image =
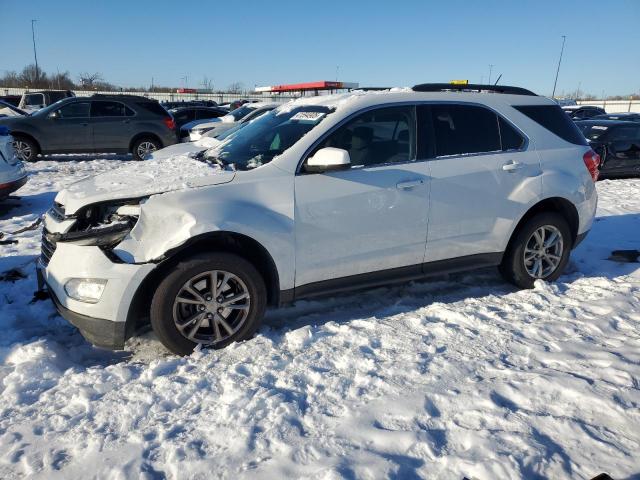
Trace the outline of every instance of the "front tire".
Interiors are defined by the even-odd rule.
[[[151,325],[163,345],[172,352],[181,355],[189,355],[198,344],[215,348],[223,348],[231,343],[251,338],[259,328],[266,308],[266,288],[263,278],[253,265],[243,258],[230,253],[217,253],[213,254],[200,254],[178,263],[171,272],[160,284],[153,297],[151,307]]]
[[[511,283],[522,288],[533,288],[535,280],[555,281],[562,273],[568,262],[573,242],[569,225],[563,216],[554,212],[545,212],[534,216],[524,223],[516,233],[509,245],[499,269],[504,278]]]
[[[152,137],[142,137],[134,142],[132,146],[132,153],[134,160],[143,160],[149,155],[155,151],[161,149],[162,147],[161,143],[156,139]]]
[[[21,160],[25,162],[31,162],[35,161],[39,153],[39,149],[37,144],[31,139],[27,137],[21,136],[14,136],[13,147],[17,157]]]

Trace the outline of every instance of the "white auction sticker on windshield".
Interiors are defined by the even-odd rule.
[[[292,120],[308,123],[317,123],[327,114],[324,112],[299,112],[294,115],[291,119]]]
[[[592,126],[592,129],[597,130],[606,130],[609,128],[605,126],[599,126],[595,125],[597,126]]]

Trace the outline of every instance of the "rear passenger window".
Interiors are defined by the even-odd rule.
[[[431,107],[433,130],[435,137],[435,156],[444,156],[470,154],[499,151],[501,149],[497,115],[486,108],[468,105],[457,105],[435,104]]]
[[[580,145],[588,145],[585,137],[565,112],[557,105],[523,105],[513,107],[549,131],[566,141],[573,144]]]
[[[512,126],[505,120],[500,116],[498,120],[499,124],[501,144],[501,148],[503,151],[512,150],[518,150],[522,148],[525,142],[524,137]]]
[[[120,102],[104,101],[93,101],[91,108],[91,117],[120,117],[127,116],[126,110],[126,106]]]
[[[412,139],[414,130],[413,107],[392,107],[373,110],[360,115],[335,131],[318,148],[331,147],[340,148],[349,151],[352,166],[367,166],[379,164],[405,162],[415,158]]]

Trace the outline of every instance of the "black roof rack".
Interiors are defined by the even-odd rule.
[[[466,84],[434,83],[425,83],[416,85],[412,89],[413,91],[424,92],[458,91],[472,91],[483,92],[483,91],[496,93],[522,95],[537,96],[536,94],[529,90],[520,87],[501,85]]]

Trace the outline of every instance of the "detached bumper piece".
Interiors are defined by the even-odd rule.
[[[63,306],[53,292],[49,290],[50,296],[57,310],[62,317],[79,329],[83,337],[95,346],[106,348],[113,350],[120,350],[124,349],[125,337],[125,323],[90,317],[72,311]]]

